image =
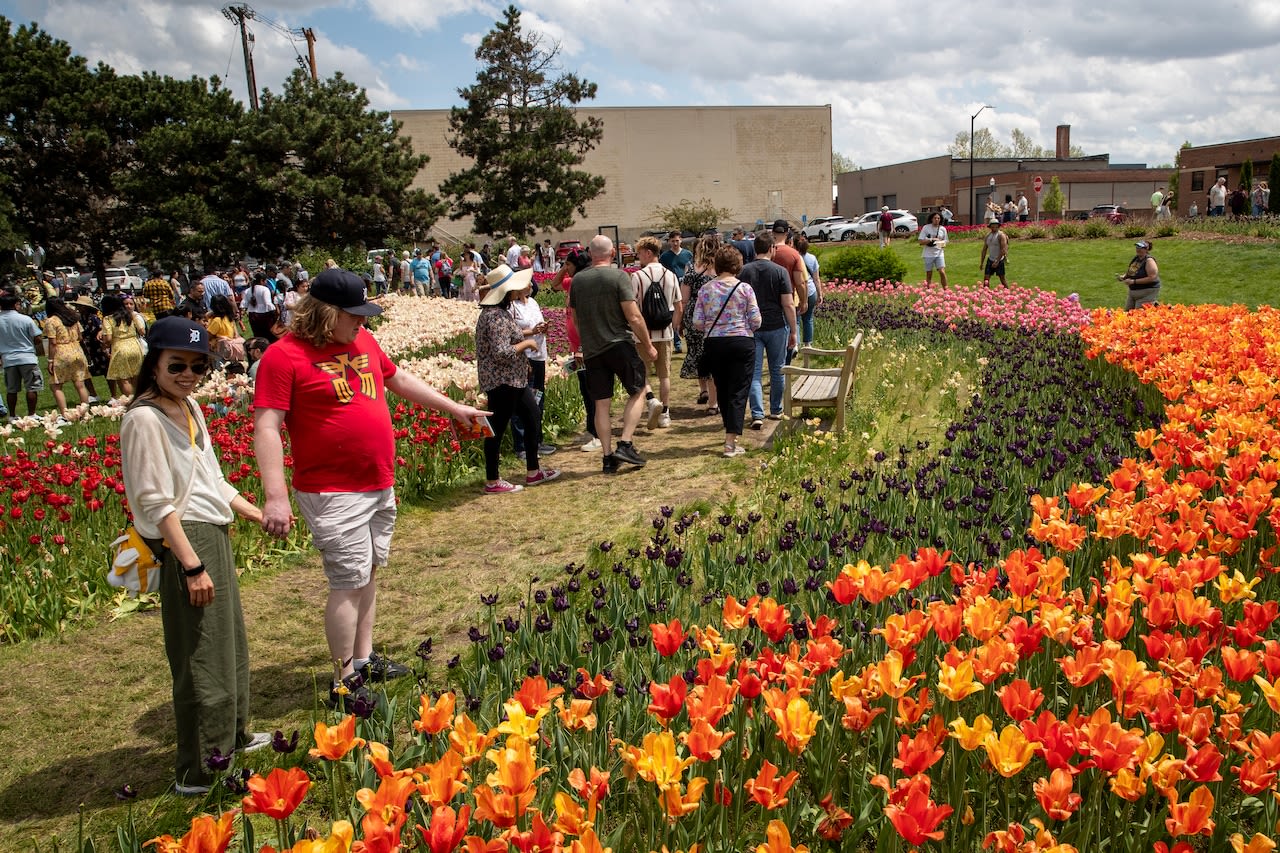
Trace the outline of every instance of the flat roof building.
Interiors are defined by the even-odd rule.
[[[1207,192],[1219,177],[1226,177],[1228,190],[1233,190],[1241,183],[1241,169],[1246,159],[1252,161],[1254,181],[1267,180],[1272,156],[1280,150],[1280,136],[1180,148],[1178,161],[1179,189],[1176,199],[1177,216],[1187,216],[1192,203],[1197,203],[1199,216],[1207,215]]]
[[[586,204],[587,215],[559,236],[586,240],[602,226],[617,226],[621,239],[629,241],[657,225],[652,216],[655,207],[708,198],[716,206],[731,210],[730,221],[719,224],[724,228],[784,218],[794,221],[831,214],[832,158],[831,106],[606,107],[578,109],[579,114],[603,120],[603,139],[587,155],[581,169],[606,178],[604,193]],[[449,110],[404,110],[391,112],[416,152],[431,157],[412,184],[434,194],[446,175],[463,167],[464,160],[447,144]],[[471,234],[472,222],[442,218],[433,230],[446,238],[461,239]]]

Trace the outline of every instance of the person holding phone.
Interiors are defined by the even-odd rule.
[[[935,212],[930,217],[929,221],[919,232],[918,241],[921,245],[927,284],[931,284],[934,270],[938,272],[942,286],[946,287],[948,283],[945,268],[945,259],[944,250],[947,244],[947,231],[940,212]]]

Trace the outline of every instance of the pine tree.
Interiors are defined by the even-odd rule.
[[[459,91],[466,106],[451,109],[449,144],[472,165],[448,176],[439,189],[452,204],[452,219],[473,216],[476,233],[524,235],[542,229],[563,230],[573,224],[576,214],[586,216],[585,203],[604,192],[605,179],[576,168],[603,135],[603,121],[593,117],[580,122],[573,107],[596,96],[596,85],[563,70],[557,65],[558,45],[547,46],[540,36],[523,32],[517,7],[511,5],[474,53],[482,66],[473,85]]]
[[[1051,177],[1049,190],[1045,195],[1042,207],[1045,213],[1060,216],[1065,204],[1065,197],[1061,190],[1059,178],[1056,176]]]

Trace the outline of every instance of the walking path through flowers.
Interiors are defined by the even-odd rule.
[[[377,643],[400,659],[414,661],[413,651],[425,637],[433,637],[438,667],[466,642],[466,629],[480,609],[479,594],[516,589],[503,600],[515,600],[532,576],[583,559],[590,546],[648,521],[660,505],[687,506],[702,501],[713,507],[746,489],[760,453],[729,462],[718,453],[724,437],[718,417],[706,417],[694,403],[696,382],[673,382],[672,427],[660,431],[637,430],[636,444],[650,464],[609,477],[600,473],[600,453],[581,453],[573,436],[545,463],[563,470],[560,480],[513,495],[483,496],[477,487],[461,487],[428,507],[402,507],[391,563],[380,583]],[[0,849],[14,849],[20,838],[46,838],[71,826],[82,803],[90,814],[114,803],[113,791],[127,783],[143,797],[155,796],[170,785],[173,720],[158,610],[49,639],[4,648],[9,677],[3,690],[10,713],[0,716],[0,753],[7,757],[0,771]],[[311,729],[318,683],[328,685],[321,616],[326,588],[314,552],[308,551],[289,567],[273,574],[254,573],[242,589],[250,642],[255,728],[270,730]],[[777,424],[769,421],[763,433],[749,433],[744,442],[754,450],[769,438]],[[30,732],[59,732],[58,742],[32,740]],[[518,475],[520,463],[505,457],[504,475]]]

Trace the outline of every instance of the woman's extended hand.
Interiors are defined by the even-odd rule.
[[[213,602],[215,594],[214,585],[206,570],[197,575],[186,579],[188,592],[191,605],[195,607],[206,607]]]

